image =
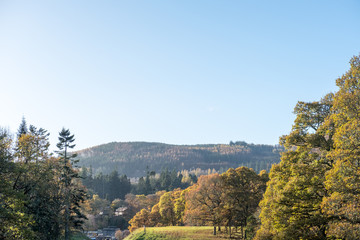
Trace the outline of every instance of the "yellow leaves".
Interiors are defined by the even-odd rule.
[[[35,154],[37,153],[36,140],[35,136],[28,134],[22,134],[17,143],[17,149],[16,156],[18,159],[19,160],[26,163],[31,161],[35,159]]]
[[[130,232],[132,232],[136,229],[147,225],[149,217],[150,212],[148,210],[144,209],[143,209],[137,213],[136,214],[129,222],[130,226],[129,227]]]
[[[329,224],[329,228],[328,232],[330,236],[336,236],[337,238],[350,239],[357,239],[360,233],[360,226],[358,223],[360,220],[360,199],[357,195],[354,199],[354,195],[335,192],[329,197],[325,198],[322,204],[322,208],[327,215],[332,217],[336,216],[338,221],[333,221]]]
[[[262,210],[261,214],[262,226],[257,237],[273,234],[275,239],[283,239],[289,236],[295,239],[357,239],[360,235],[360,110],[360,56],[355,56],[351,61],[351,69],[335,82],[340,88],[337,93],[327,95],[319,102],[306,103],[300,101],[295,108],[296,118],[291,133],[281,139],[288,151],[282,154],[281,161],[278,165],[273,166],[270,173],[270,180],[263,200],[260,204]]]

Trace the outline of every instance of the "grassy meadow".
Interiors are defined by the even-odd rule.
[[[152,227],[146,228],[146,232],[145,234],[143,228],[139,228],[129,235],[125,240],[153,240],[157,239],[166,240],[194,240],[215,239],[219,240],[224,239],[229,239],[229,235],[222,232],[218,232],[216,236],[213,235],[213,227],[209,226],[205,226],[200,227],[194,226],[173,226],[171,227]]]

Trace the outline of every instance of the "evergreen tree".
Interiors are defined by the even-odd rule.
[[[79,161],[75,159],[77,155],[68,151],[72,149],[76,146],[72,143],[75,141],[74,137],[69,130],[63,128],[59,134],[59,141],[57,145],[59,157],[62,164],[61,175],[61,183],[62,181],[61,189],[64,199],[63,203],[64,209],[63,217],[64,229],[64,236],[65,240],[69,240],[71,232],[71,227],[76,228],[80,228],[82,223],[85,216],[80,212],[80,208],[79,204],[86,199],[85,191],[80,187],[79,182],[80,176],[76,170],[74,170],[74,165]]]
[[[148,171],[146,178],[145,179],[145,194],[149,194],[153,192],[152,189],[150,182],[150,178],[149,173]]]
[[[28,132],[27,124],[25,118],[26,117],[23,117],[17,133],[17,138],[20,138],[23,134],[27,134]]]
[[[144,178],[145,177],[140,177],[137,185],[137,192],[138,194],[142,194],[146,195],[147,194],[146,191],[146,184]]]
[[[108,181],[107,185],[108,189],[108,199],[109,201],[113,201],[115,199],[120,197],[120,190],[119,192],[120,185],[120,181],[118,173],[115,169],[108,177]]]
[[[35,161],[38,161],[45,158],[49,155],[48,151],[49,151],[50,144],[48,138],[50,134],[45,129],[41,128],[37,129],[35,126],[31,125],[30,125],[29,129],[29,133],[33,136],[35,137],[35,146],[37,150],[37,155],[33,157],[35,157]]]

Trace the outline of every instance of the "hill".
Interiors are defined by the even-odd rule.
[[[113,142],[101,145],[78,151],[78,156],[80,160],[80,166],[92,167],[94,174],[101,173],[109,173],[115,169],[121,174],[125,174],[129,177],[137,177],[144,176],[148,167],[150,171],[154,170],[159,173],[163,169],[190,170],[199,168],[204,170],[209,169],[214,169],[221,172],[226,170],[231,167],[235,168],[241,166],[251,167],[258,172],[263,169],[269,170],[272,164],[280,162],[280,156],[279,151],[283,150],[280,146],[248,144],[244,142],[239,142],[228,144],[187,145],[173,145],[161,143],[137,142]]]

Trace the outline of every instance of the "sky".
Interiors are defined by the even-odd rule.
[[[49,130],[51,145],[55,148],[59,131],[64,127],[69,129],[76,137],[77,150],[109,142],[143,141],[176,144],[228,143],[232,141],[244,141],[257,144],[277,144],[280,136],[289,133],[295,117],[293,110],[298,101],[317,101],[326,94],[338,90],[334,81],[348,70],[351,57],[360,54],[360,1],[268,1],[160,0],[112,1],[78,0],[50,1],[0,0],[0,126],[16,133],[23,116],[28,123]]]

